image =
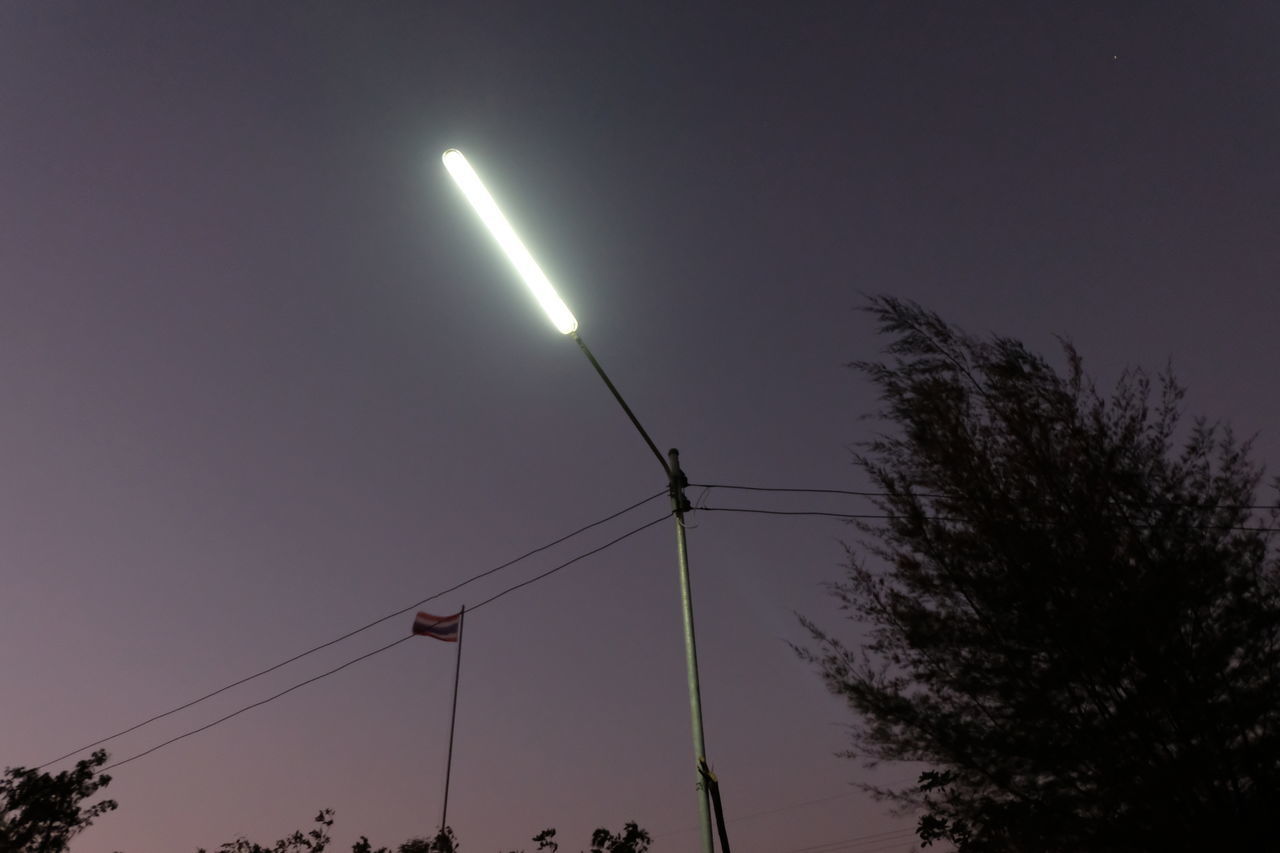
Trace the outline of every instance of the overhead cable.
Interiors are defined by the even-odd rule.
[[[664,489],[610,515],[581,527],[554,540],[480,573],[414,603],[378,618],[364,625],[286,659],[128,727],[67,752],[36,767],[40,770],[77,754],[133,732],[145,726],[186,709],[343,641],[438,598],[498,572],[642,506],[668,492]]]
[[[159,744],[102,768],[103,772],[122,766],[186,738],[210,729],[247,711],[269,703],[307,685],[328,677],[354,664],[386,651],[413,637],[412,633],[383,646],[353,658],[330,670],[297,683],[271,696],[244,706],[216,720],[185,732]],[[665,513],[659,517],[627,532],[602,545],[574,557],[534,577],[513,585],[466,610],[471,613],[511,592],[541,580],[579,561],[602,551],[667,519],[670,513]],[[417,606],[415,603],[393,615],[399,615]]]
[[[812,494],[826,494],[859,497],[879,498],[896,497],[893,493],[885,492],[824,488],[771,487],[749,485],[731,484],[698,483],[689,485],[693,488],[779,493]],[[1153,503],[1125,502],[1132,506],[1193,508],[1237,510],[1273,510],[1280,509],[1279,505],[1260,505],[1162,501]],[[975,502],[972,498],[928,492],[910,492],[912,497],[963,502]]]
[[[758,508],[699,505],[697,509],[704,512],[722,512],[771,515],[775,516],[824,517],[853,520],[864,520],[869,519],[882,520],[905,519],[903,515],[836,512],[824,510],[778,510]],[[1190,525],[1168,525],[1197,529],[1220,530],[1252,532],[1280,532],[1280,527],[1202,524]],[[962,521],[962,519],[944,516],[921,516],[922,520],[952,522]],[[1162,525],[1127,522],[1127,526],[1142,529],[1159,529]],[[1046,525],[1052,522],[1041,522]]]

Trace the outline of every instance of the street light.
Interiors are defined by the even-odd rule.
[[[623,409],[661,465],[668,481],[672,508],[676,521],[677,550],[689,696],[703,850],[707,853],[713,853],[710,811],[704,777],[707,773],[687,550],[683,513],[691,507],[684,493],[687,480],[679,464],[679,453],[673,447],[665,458],[578,333],[577,321],[500,210],[498,206],[462,153],[456,149],[448,149],[442,156],[445,167],[559,332],[573,338]]]
[[[443,162],[453,178],[533,294],[555,327],[563,334],[575,334],[578,323],[507,220],[462,153],[454,148],[443,153]]]

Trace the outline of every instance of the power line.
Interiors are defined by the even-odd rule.
[[[884,492],[848,490],[844,489],[824,488],[802,488],[768,487],[732,484],[704,483],[696,483],[689,486],[691,488],[718,489],[780,493],[827,494],[861,497],[890,497],[892,493]],[[944,495],[925,493],[915,493],[917,497],[940,498]]]
[[[150,748],[102,768],[102,772],[122,766],[159,750],[167,746],[216,726],[252,709],[266,704],[304,686],[332,675],[345,668],[389,649],[413,637],[413,634],[396,640],[391,643],[352,659],[331,670],[298,683],[268,698],[252,703],[209,723],[183,733]]]
[[[287,659],[225,685],[203,695],[88,744],[79,747],[36,767],[40,770],[84,751],[103,744],[200,703],[229,690],[277,670],[310,655],[343,641],[438,598],[500,571],[642,506],[668,492],[664,489],[606,517],[581,527],[550,542],[526,552],[506,562],[468,578],[459,583],[330,640],[310,648]]]
[[[879,842],[871,843],[872,847],[865,844],[856,844],[840,846],[829,846],[820,848],[812,853],[901,853],[905,850],[918,849],[914,841],[913,833],[896,838],[887,838]]]
[[[840,495],[845,496],[877,498],[896,497],[895,493],[825,488],[768,487],[750,485],[698,483],[689,485],[693,488],[779,493]],[[1262,505],[1162,501],[1153,503],[1133,502],[1123,502],[1130,506],[1215,509],[1238,510],[1271,510],[1280,509],[1278,505]],[[977,501],[971,498],[927,492],[911,492],[913,497],[971,503]]]
[[[790,849],[785,853],[835,853],[835,851],[852,851],[857,850],[867,853],[889,849],[915,835],[915,830],[906,828],[869,834],[797,848]]]
[[[764,810],[734,816],[726,818],[727,824],[736,825],[761,817],[793,810],[807,806],[824,803],[847,798],[862,792],[852,790],[841,794],[808,800]],[[652,837],[657,838],[670,836],[698,830],[700,826],[690,826],[657,834]]]
[[[540,574],[512,586],[484,600],[471,609],[477,609],[493,602],[509,593],[539,581],[585,558],[600,552],[625,539],[665,520],[669,517],[670,513],[665,514],[614,539],[607,543],[570,559]]]
[[[411,633],[381,647],[358,656],[330,670],[297,683],[269,697],[242,707],[216,720],[185,732],[150,748],[104,767],[101,772],[120,767],[179,741],[212,728],[245,712],[269,703],[305,686],[328,677],[354,664],[386,651],[413,637]],[[659,517],[627,532],[602,545],[574,557],[534,577],[513,585],[467,610],[472,612],[493,602],[507,594],[543,579],[579,561],[602,551],[667,519],[669,512]],[[431,599],[424,600],[392,615],[399,615]],[[445,594],[441,592],[431,598]]]
[[[858,795],[865,792],[858,790],[850,790],[843,793],[824,797],[810,799],[768,809],[742,814],[736,814],[726,819],[728,824],[736,825],[750,821],[761,817],[793,810],[813,805],[837,801]],[[698,830],[700,827],[695,825],[653,834],[654,839],[681,834]],[[883,783],[882,787],[892,787],[910,782],[914,783],[918,780],[918,776],[910,776],[896,779]],[[843,841],[835,843],[846,843]]]
[[[909,828],[900,828],[848,838],[790,850],[786,853],[836,853],[836,851],[858,851],[858,853],[875,853],[879,850],[890,849],[876,846],[888,843],[892,847],[913,836],[915,831]],[[730,817],[725,821],[731,826],[735,826],[760,817],[781,813],[812,805],[836,801],[856,795],[860,791],[851,791],[833,796],[811,799],[773,808]],[[696,830],[699,827],[688,827],[656,834],[652,837],[656,839],[680,834]],[[877,848],[873,850],[864,849],[869,846]]]
[[[843,519],[893,519],[902,517],[885,514],[869,514],[811,510],[777,510],[741,507],[723,507],[699,506],[697,511],[714,512],[728,512],[782,516],[794,516],[827,517]],[[953,520],[941,517],[929,517],[933,520]]]
[[[714,507],[705,505],[697,507],[698,511],[713,512],[727,512],[781,516],[791,516],[828,517],[841,519],[860,520],[872,519],[881,520],[904,519],[902,515],[835,512],[823,510],[778,510],[744,507]],[[1179,524],[1170,526],[1187,527],[1193,529],[1220,530],[1250,532],[1280,532],[1280,527],[1221,525],[1185,525]],[[1143,529],[1158,529],[1162,525],[1128,522],[1128,526]],[[922,516],[923,519],[933,521],[960,521],[961,519],[943,516]]]

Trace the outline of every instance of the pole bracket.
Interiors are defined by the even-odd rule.
[[[679,464],[679,450],[671,447],[668,452],[669,492],[673,512],[680,516],[692,508],[684,490],[688,485],[688,479]]]

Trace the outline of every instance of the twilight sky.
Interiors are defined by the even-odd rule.
[[[1069,336],[1104,384],[1127,365],[1172,366],[1190,388],[1187,411],[1230,420],[1266,461],[1280,459],[1276,321],[1280,316],[1280,11],[1274,3],[314,3],[0,2],[0,765],[36,765],[368,623],[661,491],[662,471],[574,345],[551,329],[447,178],[438,157],[449,146],[466,152],[579,319],[582,334],[661,447],[678,446],[692,483],[859,489],[847,447],[876,431],[870,387],[842,364],[880,351],[860,293],[886,292],[918,300],[973,331],[1011,334],[1048,353]],[[450,817],[468,853],[517,848],[548,824],[576,851],[596,826],[639,820],[665,852],[697,849],[673,530],[669,520],[477,610],[467,619]],[[75,852],[171,853],[248,836],[271,841],[333,806],[340,850],[361,834],[388,846],[433,829],[440,811],[454,647],[418,638],[117,769],[111,792],[122,805],[72,845]],[[697,511],[689,533],[709,757],[720,775],[735,853],[907,850],[910,826],[849,784],[913,777],[910,766],[869,771],[841,757],[847,713],[787,646],[805,640],[794,613],[839,623],[821,583],[838,578],[849,529],[837,521]],[[126,758],[406,635],[408,614],[106,745]],[[425,606],[442,614],[471,605],[664,515],[662,498]],[[703,506],[869,512],[865,500],[690,489]]]

